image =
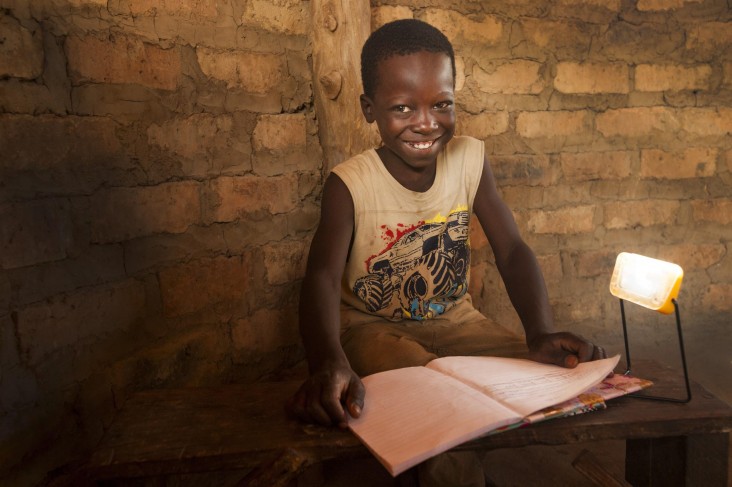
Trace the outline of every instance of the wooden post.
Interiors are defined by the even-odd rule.
[[[324,173],[328,174],[335,165],[352,156],[374,146],[379,139],[365,121],[360,110],[359,97],[362,92],[360,73],[360,51],[370,32],[370,2],[366,0],[311,0],[312,20],[313,83],[321,146],[325,156]]]

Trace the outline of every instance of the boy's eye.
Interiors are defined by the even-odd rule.
[[[437,103],[435,106],[436,109],[438,109],[442,110],[450,108],[453,104],[453,102],[451,101],[444,101]]]
[[[406,113],[410,111],[410,108],[406,105],[398,105],[394,107],[394,109],[395,111],[401,113]]]

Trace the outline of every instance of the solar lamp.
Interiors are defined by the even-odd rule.
[[[631,374],[631,360],[624,302],[627,301],[658,312],[662,314],[675,314],[678,339],[686,389],[686,397],[682,399],[647,395],[632,395],[640,398],[685,403],[691,401],[691,393],[687,369],[679,309],[677,300],[683,275],[683,269],[676,264],[633,253],[622,252],[617,257],[610,283],[610,293],[619,299],[626,357],[626,374]]]

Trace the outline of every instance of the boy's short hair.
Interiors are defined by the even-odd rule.
[[[385,24],[373,32],[365,42],[361,54],[361,75],[365,96],[372,97],[378,82],[377,72],[379,63],[395,55],[407,55],[424,51],[446,54],[450,59],[454,81],[456,71],[454,50],[448,38],[438,29],[427,23],[417,19],[401,19]]]

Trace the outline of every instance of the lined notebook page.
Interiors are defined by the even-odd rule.
[[[494,398],[515,411],[522,417],[541,409],[575,397],[599,382],[615,369],[620,357],[618,355],[606,359],[582,363],[573,369],[534,362],[529,360],[494,357],[446,357],[434,360],[425,366],[452,376],[459,377],[461,381]]]
[[[426,367],[411,367],[374,374],[363,379],[366,390],[366,401],[361,417],[349,420],[349,428],[361,439],[392,475],[396,475],[424,460],[498,427],[518,421],[522,417],[467,385]]]

